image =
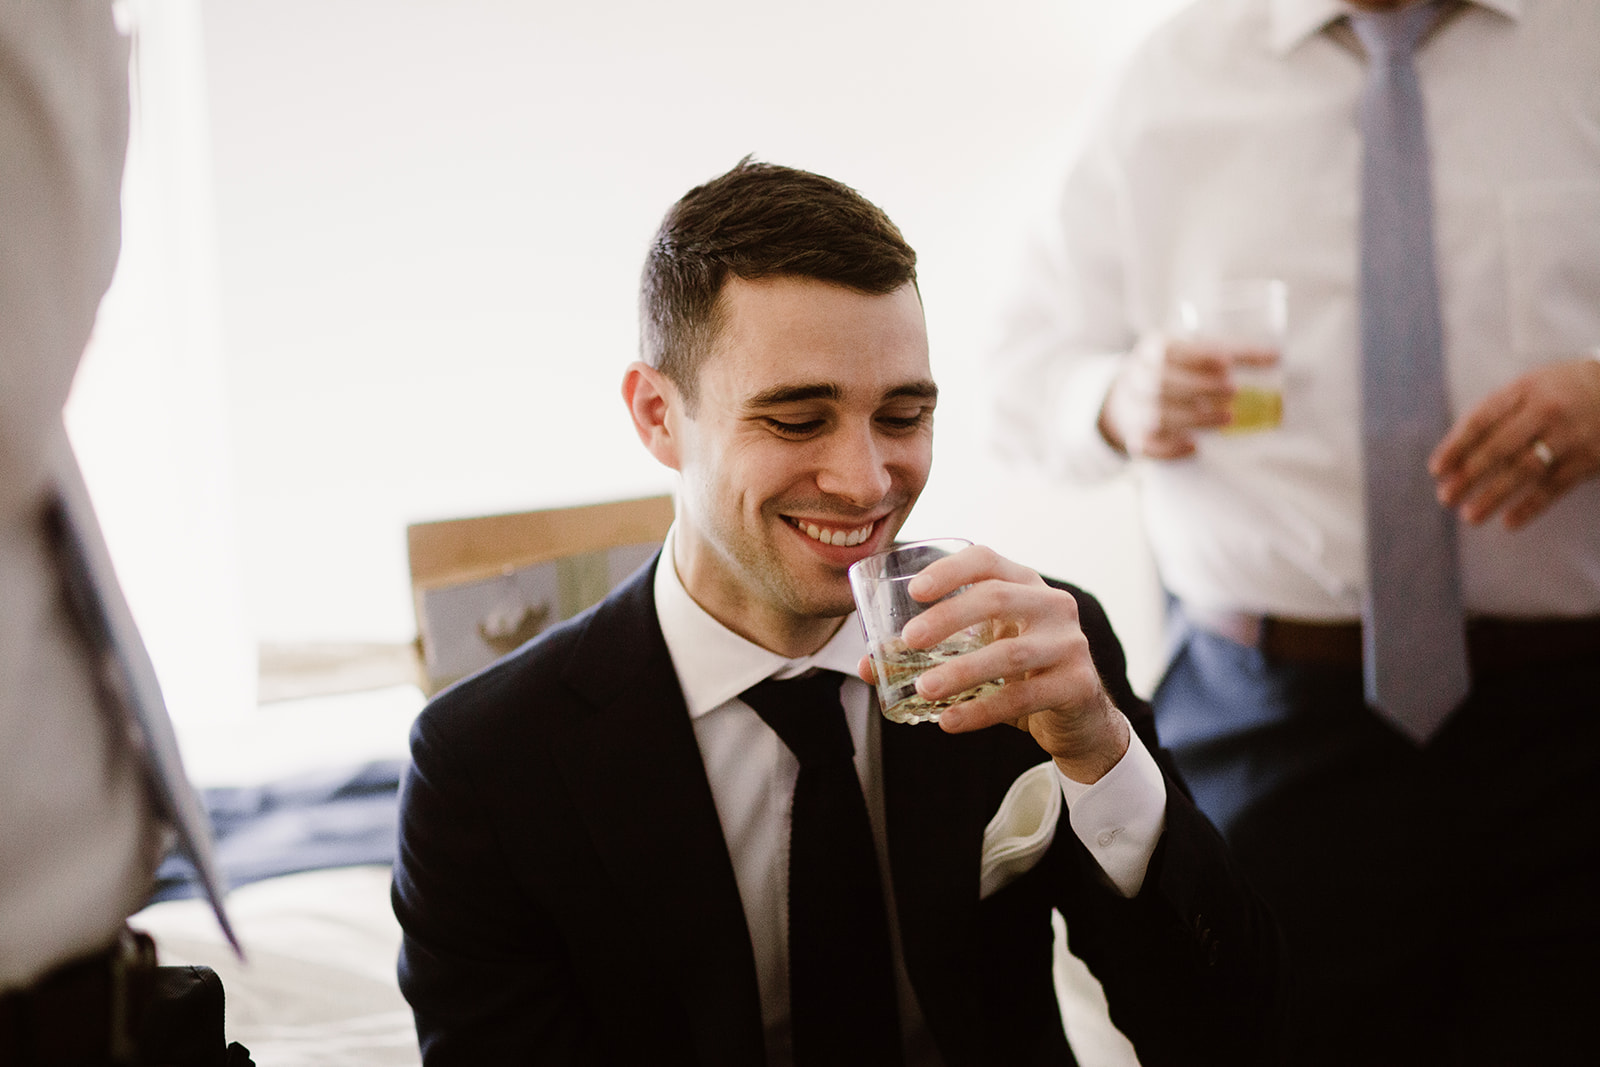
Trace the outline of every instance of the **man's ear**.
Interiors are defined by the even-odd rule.
[[[622,385],[622,396],[629,409],[637,433],[641,441],[658,462],[671,469],[678,470],[680,461],[675,427],[681,416],[681,396],[673,383],[658,371],[643,362],[635,361],[627,368]]]

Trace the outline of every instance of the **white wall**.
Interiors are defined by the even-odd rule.
[[[199,0],[119,0],[119,23],[131,34],[130,144],[124,177],[122,245],[116,276],[104,300],[66,412],[68,425],[127,597],[140,626],[174,716],[180,723],[247,713],[255,706],[255,639],[244,601],[220,311]]]
[[[645,244],[666,207],[691,185],[726,169],[746,153],[827,173],[857,187],[891,213],[919,252],[936,372],[943,385],[935,476],[908,533],[968,535],[1102,594],[1130,645],[1139,679],[1154,669],[1155,593],[1122,489],[1087,495],[1036,485],[976,454],[974,392],[999,282],[1011,268],[1020,224],[1090,83],[1142,29],[1180,0],[1000,0],[982,5],[944,0],[817,0],[801,5],[738,0],[623,0],[585,5],[532,0],[201,0],[228,423],[217,453],[231,457],[251,629],[262,639],[406,640],[413,631],[402,533],[408,521],[595,501],[668,489],[671,483],[635,442],[616,391],[622,369],[635,353],[634,291]]]

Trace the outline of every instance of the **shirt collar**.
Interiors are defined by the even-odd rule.
[[[1272,51],[1279,56],[1286,53],[1349,13],[1351,8],[1341,0],[1269,0],[1269,41]],[[1466,0],[1515,20],[1521,16],[1523,0]]]
[[[791,659],[765,649],[728,629],[691,598],[677,574],[674,562],[674,528],[667,533],[655,574],[654,587],[658,620],[691,717],[697,719],[768,677],[792,677],[815,667],[837,671],[852,679],[858,677],[856,668],[866,649],[865,639],[854,613],[848,615],[832,638],[815,654]]]

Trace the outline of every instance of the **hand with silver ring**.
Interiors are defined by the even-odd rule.
[[[1585,358],[1547,364],[1533,370],[1484,398],[1451,428],[1429,459],[1428,472],[1435,478],[1437,499],[1445,506],[1456,510],[1463,521],[1478,525],[1499,513],[1506,528],[1516,530],[1536,518],[1580,483],[1600,476],[1600,359]]]

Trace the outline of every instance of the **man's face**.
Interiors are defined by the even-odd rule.
[[[927,481],[932,457],[932,418],[936,395],[929,368],[927,338],[920,298],[910,283],[890,295],[870,295],[808,278],[781,276],[753,282],[732,278],[722,292],[723,326],[698,375],[698,401],[692,417],[677,400],[668,405],[667,429],[674,437],[681,480],[676,556],[680,576],[695,601],[730,628],[774,651],[796,656],[819,648],[853,607],[846,572],[850,564],[890,545]]]

